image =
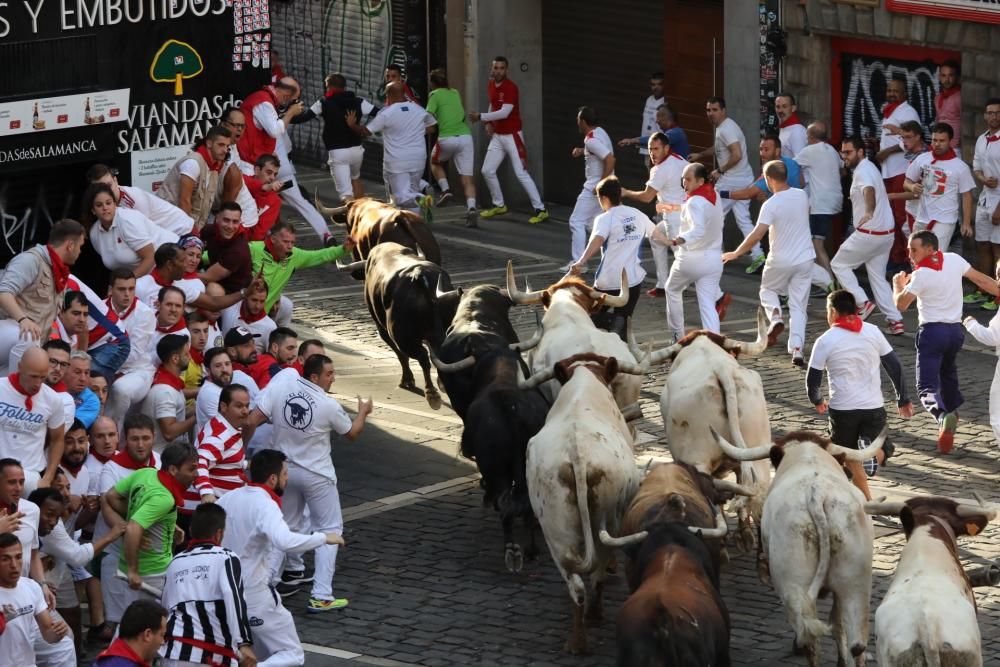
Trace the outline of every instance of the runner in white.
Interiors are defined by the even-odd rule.
[[[602,208],[595,191],[599,181],[613,174],[615,162],[614,147],[608,134],[599,124],[595,110],[589,107],[580,107],[577,116],[577,127],[584,136],[583,146],[571,149],[573,158],[585,157],[585,182],[575,204],[569,220],[571,235],[571,262],[559,270],[567,271],[572,264],[582,256],[587,242],[587,236],[593,225],[595,217],[601,214]],[[586,269],[585,264],[581,271]]]
[[[913,231],[931,230],[938,237],[940,248],[948,250],[959,216],[959,198],[962,210],[960,233],[967,238],[973,236],[972,220],[974,207],[972,194],[975,184],[970,168],[955,152],[951,145],[954,130],[946,123],[937,123],[932,128],[931,150],[914,158],[907,168],[904,189],[920,197]]]
[[[141,403],[150,387],[155,369],[155,363],[151,354],[156,324],[156,316],[153,310],[135,296],[136,279],[129,269],[112,272],[109,290],[110,295],[105,303],[109,306],[109,317],[113,312],[118,327],[127,332],[131,343],[130,355],[119,370],[119,375],[110,386],[108,399],[105,406],[105,414],[114,420],[119,427],[132,405]],[[96,328],[90,332],[91,341],[103,339]]]
[[[847,167],[853,171],[850,195],[852,205],[854,233],[845,240],[830,263],[838,283],[853,294],[859,305],[859,315],[863,321],[874,311],[876,303],[886,317],[892,334],[897,335],[904,333],[901,316],[893,301],[892,290],[884,275],[895,232],[894,223],[885,187],[878,169],[866,158],[862,141],[859,137],[849,137],[843,140],[841,154]],[[875,304],[870,302],[866,293],[860,286],[854,272],[861,264],[865,265]]]
[[[973,174],[978,184],[982,186],[975,218],[975,237],[977,252],[977,270],[989,275],[1000,258],[1000,98],[992,98],[986,101],[984,114],[987,130],[976,141],[973,163]],[[972,297],[978,301],[983,301],[986,297],[977,291],[978,297]],[[986,302],[993,305],[990,310],[996,311],[996,302]]]
[[[691,154],[689,160],[693,163],[708,159],[715,159],[716,168],[709,176],[719,190],[736,191],[750,186],[754,180],[748,157],[745,136],[738,124],[727,116],[726,103],[722,97],[709,97],[706,103],[706,113],[715,130],[713,148]],[[755,228],[750,215],[749,200],[724,199],[721,205],[723,219],[732,210],[737,225],[745,238]],[[755,244],[750,252],[752,260],[745,272],[756,273],[763,265],[765,258],[759,244]]]
[[[795,365],[804,368],[803,353],[811,273],[815,257],[809,226],[809,197],[803,190],[790,187],[787,182],[788,173],[785,164],[778,159],[764,164],[763,173],[772,195],[762,206],[755,229],[736,250],[722,254],[723,262],[729,262],[744,254],[765,235],[769,233],[770,251],[764,266],[759,293],[761,303],[770,321],[768,344],[773,345],[784,328],[779,293],[787,294],[791,328],[788,340],[788,350]]]
[[[806,132],[808,145],[793,157],[802,169],[805,188],[809,198],[810,227],[816,258],[816,263],[823,271],[814,270],[814,283],[827,292],[832,290],[833,277],[825,242],[831,231],[833,218],[837,214],[841,212],[843,205],[840,171],[843,163],[839,153],[827,141],[827,128],[825,123],[817,121],[809,125]]]
[[[775,98],[774,107],[779,120],[779,139],[781,143],[781,155],[790,158],[795,158],[808,144],[807,129],[798,117],[796,101],[792,94],[787,92],[779,95]]]
[[[642,128],[639,135],[648,137],[661,131],[656,118],[658,109],[665,103],[664,94],[664,77],[663,72],[654,72],[650,77],[650,94],[645,101],[642,116]],[[640,145],[638,151],[640,155],[646,156],[648,168],[656,164],[652,161],[651,152],[647,148]]]
[[[359,398],[357,416],[352,420],[336,400],[327,394],[334,379],[334,369],[331,359],[323,355],[313,355],[305,361],[303,377],[284,381],[273,380],[258,397],[257,404],[249,419],[247,428],[251,429],[267,420],[272,421],[274,445],[289,458],[290,464],[288,485],[282,510],[289,525],[298,525],[307,506],[313,532],[342,534],[343,524],[336,474],[330,454],[332,432],[353,440],[359,436],[372,409],[371,399],[364,401]],[[337,552],[336,544],[326,544],[316,550],[314,579],[307,611],[317,613],[346,607],[349,600],[334,597],[333,582]]]
[[[661,220],[656,224],[662,233],[669,240],[664,244],[651,237],[650,242],[656,268],[656,285],[646,293],[650,296],[661,297],[665,295],[664,287],[669,276],[670,239],[679,235],[681,221],[680,215],[685,193],[681,182],[684,169],[688,166],[688,161],[673,151],[666,133],[654,132],[648,142],[648,155],[652,165],[649,177],[644,191],[623,190],[622,197],[647,203],[655,199],[659,205],[667,205],[671,209],[661,213]]]
[[[234,327],[243,326],[255,335],[254,342],[258,354],[263,353],[270,334],[277,326],[273,319],[269,317],[264,307],[268,294],[265,284],[260,283],[249,286],[245,299],[222,311],[220,320],[221,330],[227,332]]]

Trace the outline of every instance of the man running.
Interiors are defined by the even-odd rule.
[[[603,212],[596,191],[598,183],[614,173],[615,158],[613,145],[607,133],[599,124],[596,113],[592,108],[584,106],[579,108],[577,116],[577,127],[584,136],[583,146],[571,149],[573,158],[585,157],[585,182],[576,202],[569,221],[571,233],[571,261],[559,270],[566,271],[583,255],[587,241],[587,237],[596,217]],[[587,270],[584,263],[580,271]]]

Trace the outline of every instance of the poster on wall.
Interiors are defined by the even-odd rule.
[[[780,90],[780,64],[783,53],[778,53],[774,43],[774,34],[780,34],[780,0],[760,0],[758,7],[758,15],[760,66],[760,119],[761,135],[776,131],[778,120],[774,107],[775,99]]]

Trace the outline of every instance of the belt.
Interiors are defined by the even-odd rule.
[[[854,229],[857,232],[875,236],[881,236],[893,234],[895,230],[875,231],[869,230],[859,227]]]

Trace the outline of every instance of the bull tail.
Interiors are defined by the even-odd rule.
[[[816,603],[820,589],[826,578],[830,563],[830,541],[829,526],[821,503],[817,499],[815,490],[813,490],[807,504],[809,515],[815,526],[818,543],[819,558],[813,578],[807,590],[797,587],[789,593],[786,603],[788,615],[795,632],[797,646],[804,648],[814,646],[821,636],[829,635],[831,631],[830,626],[817,618]]]
[[[738,397],[738,392],[732,374],[724,372],[715,374],[722,391],[726,407],[726,412],[729,423],[729,429],[732,442],[737,446],[746,449],[747,445],[741,432]],[[756,479],[756,473],[751,462],[744,461],[740,463],[740,470],[739,479],[740,483],[750,486],[756,486],[764,480]]]
[[[416,244],[427,260],[439,266],[441,265],[441,251],[436,239],[426,224],[422,219],[418,222],[411,220],[409,216],[405,216],[403,223],[407,232],[413,239]]]
[[[807,505],[808,511],[816,529],[819,557],[816,570],[808,591],[810,598],[814,600],[818,598],[819,593],[826,578],[829,570],[831,555],[830,529],[821,499],[817,497],[817,489],[813,487],[810,494],[810,499]]]
[[[587,472],[585,462],[574,449],[574,454],[571,462],[574,472],[577,504],[580,520],[580,526],[584,544],[584,552],[582,560],[578,560],[577,564],[578,572],[590,572],[594,567],[597,559],[594,533],[588,501],[588,493]],[[565,554],[568,561],[573,559],[573,554]]]

